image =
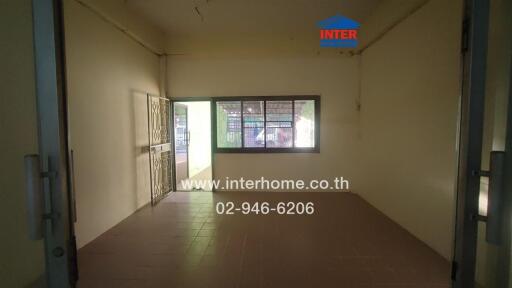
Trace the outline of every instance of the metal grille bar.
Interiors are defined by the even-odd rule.
[[[148,110],[148,127],[149,149],[150,171],[151,202],[154,206],[171,191],[173,186],[172,168],[173,158],[173,147],[171,139],[171,108],[169,99],[148,94],[147,100]]]

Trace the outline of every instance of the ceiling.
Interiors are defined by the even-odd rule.
[[[339,14],[360,22],[364,20],[382,0],[125,0],[126,4],[140,15],[161,29],[169,36],[196,36],[241,34],[250,35],[265,34],[294,36],[317,30],[316,23],[323,19]]]

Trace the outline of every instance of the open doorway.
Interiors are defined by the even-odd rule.
[[[173,107],[173,111],[175,159],[175,169],[176,191],[202,191],[206,185],[207,181],[212,180],[212,161],[211,138],[211,101],[175,101]]]

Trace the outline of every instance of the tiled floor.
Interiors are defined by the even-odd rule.
[[[220,287],[224,288],[279,287],[424,287],[449,287],[449,265],[446,260],[355,195],[347,193],[184,193],[174,193],[155,207],[142,209],[83,248],[79,251],[80,287]],[[315,203],[315,214],[308,216],[252,215],[220,216],[215,213],[216,201],[252,202],[311,201]]]

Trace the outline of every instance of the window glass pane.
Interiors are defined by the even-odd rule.
[[[293,147],[293,134],[292,121],[293,117],[292,112],[293,101],[266,101],[266,118],[267,122],[266,127],[266,147],[272,148],[279,147]]]
[[[295,134],[295,147],[301,147],[310,148],[315,147],[315,100],[297,100],[294,101]]]
[[[217,147],[222,148],[241,148],[241,101],[220,101],[216,102],[217,118]]]
[[[178,103],[174,103],[174,121],[175,121],[174,125],[175,129],[174,133],[175,143],[175,154],[182,154],[187,153],[188,144],[187,137],[188,130],[187,123],[187,115],[188,111],[185,105]]]
[[[244,147],[265,147],[264,140],[264,101],[243,101],[243,114],[244,136]]]

